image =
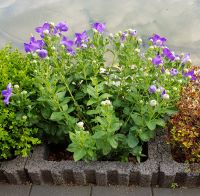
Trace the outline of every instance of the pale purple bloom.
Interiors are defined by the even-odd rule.
[[[192,81],[193,80],[196,80],[197,79],[195,75],[194,70],[190,70],[192,71],[188,71],[187,73],[183,73],[183,76],[188,77],[190,77]]]
[[[76,43],[77,47],[80,47],[83,43],[88,42],[88,38],[89,38],[86,31],[81,32],[83,33],[75,33],[75,45]]]
[[[176,76],[178,74],[178,70],[173,68],[170,70],[171,75]]]
[[[46,58],[48,54],[47,50],[43,49],[38,49],[37,52],[41,59],[42,58]]]
[[[68,31],[68,27],[66,23],[64,22],[59,22],[55,27],[55,29],[61,31],[59,32],[64,32]],[[54,32],[55,34],[55,31]]]
[[[164,46],[164,45],[167,40],[166,38],[162,37],[158,36],[160,35],[154,34],[153,36],[148,39],[151,40],[152,40],[153,45],[158,45],[158,42],[160,46]]]
[[[173,61],[175,59],[175,55],[167,48],[164,48],[163,51],[163,56],[167,57],[169,60]]]
[[[121,36],[121,40],[123,43],[126,39],[126,32],[123,32]]]
[[[190,58],[190,54],[186,54],[181,60],[181,63],[184,64],[191,60]]]
[[[9,103],[9,100],[12,95],[12,89],[11,84],[10,82],[7,86],[7,89],[2,91],[2,95],[4,98],[3,102],[5,103],[3,104],[9,105],[10,101]]]
[[[35,30],[38,34],[39,33],[42,38],[44,37],[44,32],[50,32],[50,24],[47,22],[46,22],[42,25],[44,26],[38,27],[36,27]]]
[[[164,73],[165,73],[164,65],[163,67],[162,65],[161,72]]]
[[[100,33],[103,33],[104,32],[106,27],[105,24],[106,23],[99,23],[97,22],[92,24],[92,28],[96,30]]]
[[[67,48],[72,48],[72,47],[74,43],[72,40],[68,40],[66,36],[63,36],[63,37],[60,43],[66,47]]]
[[[155,93],[157,89],[155,85],[151,85],[148,90],[150,94],[151,93]]]
[[[24,43],[24,48],[26,52],[34,52],[38,49],[41,49],[43,47],[44,43],[42,40],[36,40],[35,37],[32,36],[30,39],[30,42],[28,43]]]
[[[152,63],[155,65],[159,65],[163,63],[163,61],[160,55],[158,55],[152,59]]]
[[[133,36],[136,36],[137,35],[137,31],[135,30],[130,30],[130,34]]]

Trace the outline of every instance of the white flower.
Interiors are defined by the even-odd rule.
[[[154,48],[154,46],[151,46],[148,48],[153,50]]]
[[[27,94],[27,90],[26,92],[25,90],[20,93],[23,95]]]
[[[167,69],[166,68],[165,73],[166,75],[170,75],[170,71]]]
[[[101,102],[101,105],[105,105],[103,106],[108,105],[112,105],[111,101],[107,99],[107,100]]]
[[[98,33],[99,32],[95,29],[93,29],[94,33]]]
[[[49,29],[48,31],[47,29],[42,32],[45,34],[49,34]]]
[[[113,81],[112,83],[113,85],[118,87],[119,85],[120,87],[121,82],[119,81]]]
[[[100,72],[101,74],[106,73],[106,69],[101,67],[100,70]]]
[[[109,35],[110,38],[113,38],[113,34],[111,32]]]
[[[82,122],[78,122],[77,125],[79,128],[84,129],[84,123]]]
[[[139,50],[141,49],[137,48],[134,50],[138,53],[141,51]]]
[[[132,66],[131,64],[131,69],[135,69],[136,67],[136,65],[134,63]]]
[[[21,117],[23,118],[21,119],[26,120],[27,118],[27,116],[25,115]]]
[[[161,97],[164,99],[169,99],[169,95],[167,94],[165,94]]]
[[[156,100],[152,100],[151,99],[150,104],[152,107],[157,105],[157,101]]]
[[[16,89],[19,89],[19,85],[14,85],[15,90]]]

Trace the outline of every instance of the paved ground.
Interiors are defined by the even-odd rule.
[[[64,186],[32,185],[9,185],[1,184],[0,187],[0,196],[200,196],[200,188],[198,189],[185,189],[181,188],[181,189],[148,188],[134,187],[112,186],[108,187],[90,186],[83,186],[85,187],[77,186]]]

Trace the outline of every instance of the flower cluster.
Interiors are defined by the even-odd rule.
[[[28,104],[23,111],[28,110],[28,113],[22,113],[20,118],[30,124],[30,116],[36,116],[33,121],[35,126],[44,132],[43,136],[50,143],[64,143],[68,146],[67,150],[73,153],[74,160],[100,160],[103,158],[127,161],[129,156],[133,154],[139,162],[142,155],[144,143],[154,137],[157,127],[165,127],[164,116],[170,115],[176,111],[176,107],[175,103],[179,100],[181,88],[190,81],[196,81],[195,71],[190,68],[191,62],[189,54],[176,54],[167,47],[167,38],[155,34],[149,38],[149,47],[146,49],[143,48],[142,40],[137,31],[133,29],[129,29],[112,34],[107,34],[105,23],[94,22],[91,26],[92,31],[87,31],[77,32],[71,37],[67,35],[69,28],[67,24],[63,22],[56,24],[49,22],[43,24],[34,30],[40,35],[39,41],[32,35],[29,42],[24,44],[24,48],[27,53],[24,58],[27,58],[31,66],[30,72],[34,88],[20,90],[21,86],[12,88],[10,84],[1,92],[4,99],[4,105],[6,108],[20,106],[24,104]],[[9,82],[16,85],[15,81],[10,79]],[[17,97],[21,98],[16,101]]]

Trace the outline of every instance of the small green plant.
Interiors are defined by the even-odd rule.
[[[171,183],[170,188],[174,189],[178,188],[178,183]]]

